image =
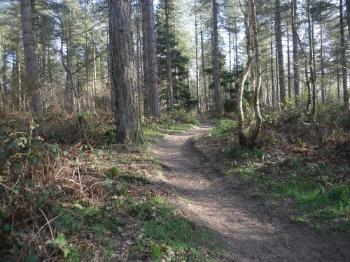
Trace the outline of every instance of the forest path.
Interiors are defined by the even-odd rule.
[[[350,261],[350,247],[349,242],[335,238],[337,237],[319,233],[303,225],[294,224],[280,216],[273,215],[258,201],[245,197],[238,184],[228,183],[226,178],[218,171],[211,167],[209,162],[192,149],[191,141],[194,136],[204,134],[210,130],[211,126],[203,125],[187,131],[172,135],[167,135],[153,146],[152,150],[164,168],[164,182],[173,188],[176,198],[171,200],[183,213],[188,219],[196,224],[205,226],[213,230],[214,239],[221,243],[224,248],[223,258],[218,261],[333,261]]]

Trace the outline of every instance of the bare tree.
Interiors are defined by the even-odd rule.
[[[137,101],[137,90],[134,83],[134,79],[135,69],[132,61],[133,47],[131,25],[131,0],[121,0],[117,1],[113,0],[109,0],[109,21],[110,49],[111,74],[112,86],[115,91],[116,117],[117,137],[117,142],[124,143],[136,143],[142,140],[140,121],[139,109]]]

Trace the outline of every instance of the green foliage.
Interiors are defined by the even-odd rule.
[[[101,235],[108,230],[112,232],[117,232],[119,227],[123,226],[124,224],[123,220],[116,215],[112,209],[117,207],[116,205],[108,206],[96,206],[84,205],[77,203],[68,208],[60,208],[58,213],[61,213],[61,217],[56,221],[57,228],[61,230],[62,232],[66,231],[71,232],[78,232],[85,229],[85,230],[90,229],[93,233],[97,235]]]
[[[237,127],[237,122],[233,120],[224,118],[225,119],[221,119],[216,127],[213,129],[212,134],[215,136],[221,136],[229,134],[233,132],[233,129]]]
[[[63,254],[65,258],[70,254],[70,250],[68,242],[65,237],[64,234],[60,233],[59,232],[56,238],[52,243],[54,247],[60,250]]]
[[[257,148],[245,148],[237,145],[230,148],[228,152],[229,156],[233,159],[238,159],[247,160],[256,158],[259,159],[264,159],[265,157],[265,152],[262,151]]]

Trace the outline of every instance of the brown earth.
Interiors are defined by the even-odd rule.
[[[210,125],[203,125],[177,134],[167,135],[153,146],[152,150],[160,162],[164,170],[164,182],[173,188],[175,197],[171,201],[181,210],[184,215],[194,223],[209,228],[213,233],[213,239],[222,245],[224,251],[220,261],[350,261],[350,243],[330,232],[326,233],[317,232],[308,226],[294,223],[285,217],[273,211],[260,200],[248,198],[239,182],[228,178],[206,158],[193,149],[192,144],[193,138],[207,133],[210,129]]]

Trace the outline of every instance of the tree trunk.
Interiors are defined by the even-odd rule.
[[[341,53],[340,58],[341,56],[342,76],[343,92],[344,106],[346,111],[350,111],[349,104],[349,97],[347,83],[347,68],[346,51],[345,34],[344,30],[345,26],[344,24],[343,9],[343,0],[340,0],[340,5],[339,9],[340,15],[340,45]]]
[[[259,99],[261,83],[260,58],[260,53],[258,40],[257,35],[256,10],[256,5],[255,0],[248,0],[246,3],[246,11],[244,15],[245,17],[246,37],[247,45],[246,43],[247,53],[247,61],[239,87],[237,101],[238,99],[238,110],[239,114],[238,121],[238,132],[240,145],[246,147],[251,147],[255,145],[255,142],[261,130],[262,120],[260,109],[260,104]],[[254,106],[255,125],[252,129],[250,135],[247,135],[245,131],[245,118],[243,108],[243,100],[244,86],[250,71],[253,84],[254,98],[253,108]]]
[[[336,72],[337,88],[337,97],[339,102],[341,103],[340,90],[340,78],[339,73],[340,75],[339,68],[339,53],[337,49],[336,56]]]
[[[216,0],[212,0],[213,12],[212,10],[213,20],[213,45],[212,49],[213,63],[213,73],[214,95],[214,99],[215,111],[217,115],[221,115],[222,113],[221,89],[220,84],[220,67],[219,60],[218,27],[218,4]]]
[[[169,9],[169,1],[171,0],[165,0],[166,29],[168,36],[167,34],[166,41],[166,71],[167,79],[168,99],[168,110],[173,112],[174,106],[173,87],[172,66],[171,48],[170,39],[170,23],[169,18],[170,20],[169,14],[170,10]]]
[[[201,52],[202,74],[203,80],[204,92],[204,96],[205,110],[208,111],[209,109],[209,103],[208,99],[207,84],[206,78],[205,65],[204,48],[204,41],[203,30],[201,30]]]
[[[254,80],[254,100],[253,104],[256,123],[251,135],[250,140],[251,145],[255,145],[256,140],[261,131],[262,123],[263,120],[261,115],[260,108],[260,98],[261,82],[260,55],[260,51],[258,39],[258,28],[256,20],[256,0],[250,0],[251,10],[251,26],[253,47],[252,45],[253,50],[252,51],[254,55],[254,69],[253,71],[254,73],[252,77]]]
[[[237,22],[237,18],[235,18],[234,21],[234,34],[235,50],[235,71],[237,74],[239,62],[238,53],[238,33]]]
[[[195,0],[195,7],[194,5],[195,11],[194,9],[195,15],[195,52],[196,58],[195,56],[196,62],[195,60],[196,67],[195,71],[196,77],[196,83],[197,101],[198,113],[201,113],[202,110],[201,105],[201,95],[199,81],[199,61],[198,42],[198,26],[197,7],[197,0]]]
[[[291,87],[291,66],[290,51],[290,47],[289,28],[289,24],[287,24],[287,75],[288,93],[288,98],[290,99],[292,98]]]
[[[158,80],[158,73],[156,53],[155,27],[154,16],[153,0],[142,0],[142,14],[143,36],[143,58],[144,70],[145,106],[146,104],[145,112],[146,116],[158,118],[160,117],[160,111],[159,94],[157,82]]]
[[[298,102],[300,94],[300,79],[299,66],[299,62],[298,33],[298,27],[297,6],[297,0],[292,0],[291,6],[292,14],[292,30],[293,60],[293,83],[295,95],[296,104],[298,104]]]
[[[40,92],[40,85],[38,68],[37,63],[37,58],[35,52],[35,44],[33,32],[33,12],[34,0],[20,0],[21,19],[23,39],[24,55],[25,64],[26,70],[26,80],[27,84],[29,93],[30,91],[31,104],[30,106],[34,113],[39,113],[41,109]]]
[[[126,144],[131,143],[136,143],[142,141],[139,110],[138,106],[137,91],[134,83],[133,76],[135,72],[134,65],[132,60],[133,54],[133,48],[131,18],[131,0],[121,0],[119,1],[109,0],[109,21],[110,49],[111,73],[112,87],[115,91],[116,117],[116,121],[117,135],[116,133],[117,142]]]
[[[143,43],[142,36],[142,21],[140,19],[142,15],[142,9],[141,5],[143,5],[139,2],[142,0],[137,0],[136,7],[136,16],[135,20],[136,26],[136,61],[136,84],[138,92],[139,107],[140,113],[140,114],[145,113],[143,114],[148,115],[148,105],[148,101],[144,98],[147,94],[148,90],[146,90],[146,87],[142,84],[144,84],[143,57],[143,51],[141,50],[143,46],[142,41]]]
[[[320,35],[320,58],[321,76],[321,95],[322,103],[325,103],[326,90],[325,89],[325,70],[324,66],[323,47],[323,29],[321,24]]]
[[[350,39],[350,0],[346,0],[346,12],[347,16],[346,14],[347,20],[348,30],[349,34],[348,35]]]
[[[65,94],[65,109],[68,113],[72,113],[73,111],[73,103],[74,105],[73,96],[73,86],[74,84],[72,74],[72,42],[71,17],[71,12],[69,12],[67,25],[66,32],[66,61],[64,61],[63,49],[61,52],[62,62],[66,72]],[[63,43],[64,35],[63,24],[62,27],[62,41],[61,48],[63,48]]]
[[[281,11],[280,0],[276,0],[275,3],[275,7],[276,11],[275,16],[276,25],[275,23],[276,37],[276,45],[278,57],[277,56],[278,62],[278,66],[279,82],[280,98],[280,102],[283,104],[281,105],[285,104],[286,100],[285,84],[284,67],[283,47],[282,42],[282,38],[281,17]]]
[[[271,35],[270,50],[270,64],[271,82],[271,96],[272,108],[275,109],[276,103],[276,97],[275,92],[276,94],[275,87],[275,83],[274,66],[274,60],[273,53],[274,55],[273,44],[273,39]]]

